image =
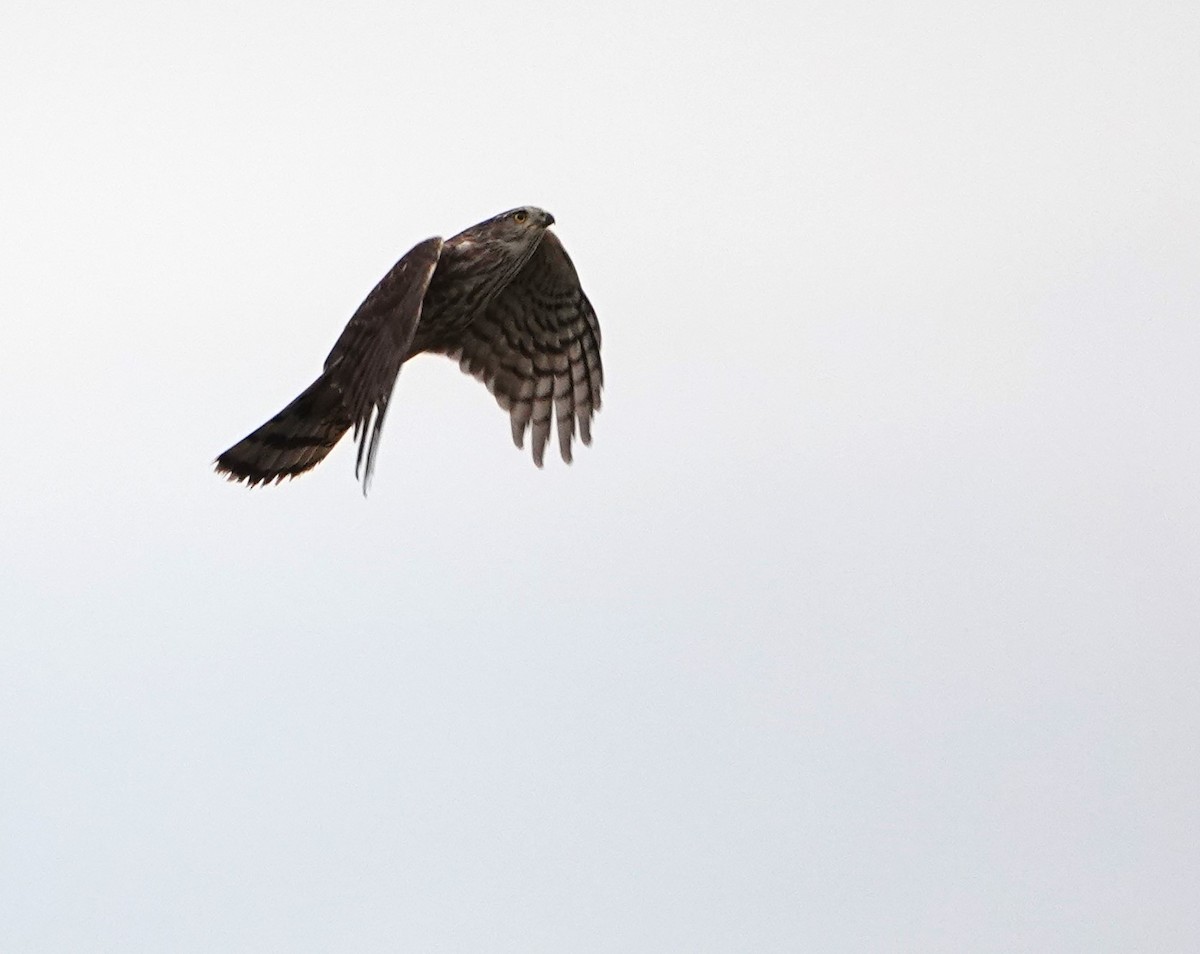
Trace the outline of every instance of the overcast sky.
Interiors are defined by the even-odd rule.
[[[1200,947],[1200,396],[1200,6],[1183,2],[414,4],[9,4],[0,36],[0,401],[0,950],[7,952],[757,952],[1194,951]],[[443,358],[418,358],[400,375],[368,500],[355,485],[349,441],[304,479],[256,492],[217,479],[211,460],[306,387],[359,300],[407,248],[526,202],[549,209],[602,321],[607,388],[592,447],[537,471],[485,389]]]

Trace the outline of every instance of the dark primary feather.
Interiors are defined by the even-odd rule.
[[[356,477],[361,471],[365,489],[373,472],[375,454],[390,397],[402,364],[409,355],[412,341],[421,318],[423,301],[442,248],[441,238],[431,238],[417,245],[396,264],[360,306],[335,344],[325,363],[325,372],[342,394],[343,404],[353,422],[354,438],[358,443]]]
[[[590,444],[592,416],[600,409],[603,380],[598,322],[571,261],[555,234],[545,231],[554,218],[530,206],[496,216],[444,241],[434,237],[415,246],[388,272],[353,315],[326,360],[323,374],[279,414],[218,457],[216,470],[251,486],[298,475],[319,463],[351,427],[358,445],[356,469],[366,489],[373,471],[378,441],[400,367],[410,357],[425,350],[448,354],[487,385],[510,416],[514,441],[522,447],[525,432],[531,430],[533,461],[541,467],[553,417],[557,420],[559,450],[568,463],[575,433]]]

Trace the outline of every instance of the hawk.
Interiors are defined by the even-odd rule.
[[[387,273],[354,313],[326,360],[322,374],[284,410],[216,458],[216,472],[252,486],[301,475],[323,460],[351,427],[358,445],[355,473],[366,490],[373,472],[378,442],[396,379],[404,362],[423,351],[446,355],[485,384],[510,416],[513,440],[519,449],[530,429],[533,461],[541,467],[555,416],[560,456],[569,464],[574,434],[590,444],[592,416],[600,409],[603,380],[598,321],[569,256],[554,233],[548,231],[555,218],[543,209],[527,206],[504,212],[445,240],[435,236],[417,244]]]

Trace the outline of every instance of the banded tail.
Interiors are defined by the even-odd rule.
[[[290,404],[266,423],[216,458],[216,472],[227,475],[231,481],[245,481],[249,486],[280,481],[306,472],[324,459],[351,426],[352,420],[343,402],[341,391],[326,372]]]

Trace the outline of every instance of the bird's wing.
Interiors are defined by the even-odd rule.
[[[601,336],[596,314],[582,289],[575,268],[555,233],[546,232],[533,256],[518,275],[489,304],[484,314],[476,318],[462,335],[461,347],[447,352],[460,363],[461,368],[485,383],[503,409],[510,413],[514,443],[522,448],[525,432],[532,428],[532,456],[540,468],[550,433],[552,410],[556,416],[559,447],[563,460],[570,463],[572,439],[577,429],[584,444],[590,444],[592,415],[600,409],[603,374],[600,355]]]
[[[358,308],[332,349],[325,363],[325,372],[342,393],[343,401],[354,426],[354,439],[358,442],[356,477],[362,469],[364,493],[373,471],[375,453],[392,391],[402,364],[407,357],[421,316],[423,300],[441,252],[443,239],[435,237],[421,242],[403,256],[383,278]]]

